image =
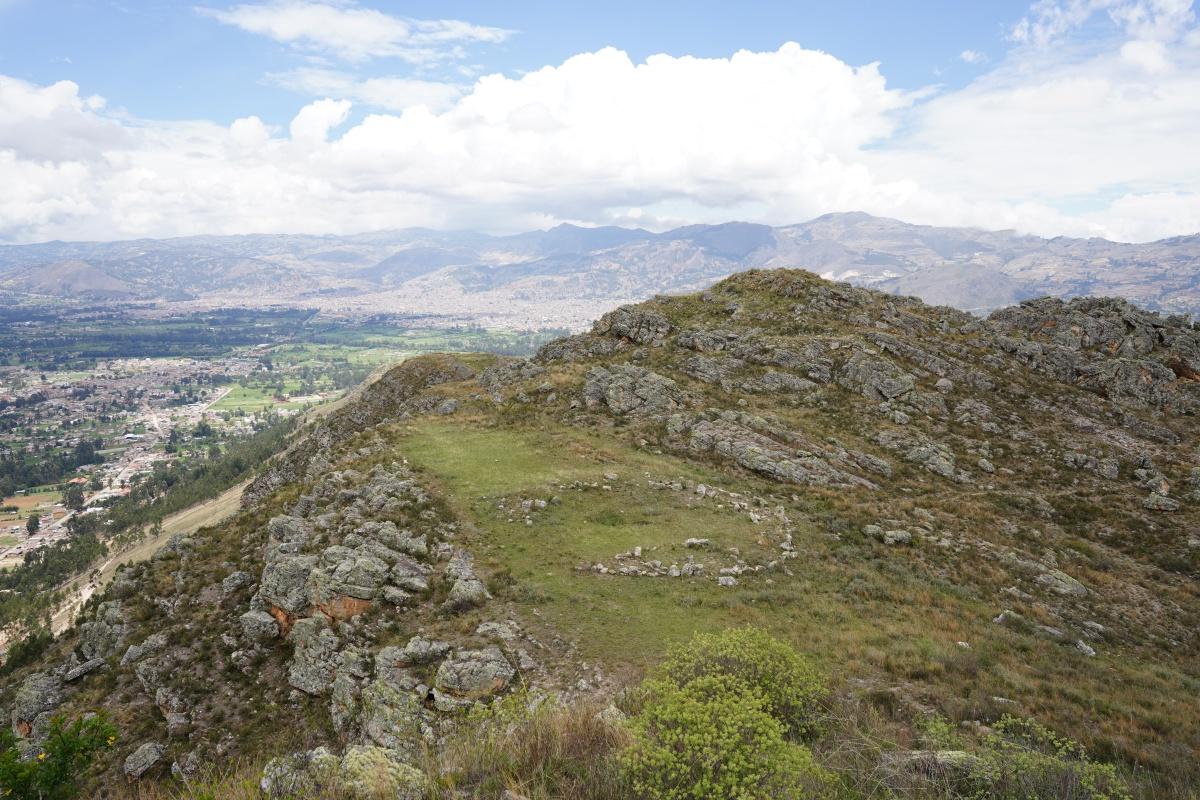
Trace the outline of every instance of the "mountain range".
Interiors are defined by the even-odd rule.
[[[421,314],[504,327],[583,327],[613,305],[696,290],[743,269],[797,267],[840,281],[980,313],[1034,297],[1116,296],[1162,312],[1194,314],[1200,310],[1200,234],[1141,244],[1122,244],[1101,239],[1041,238],[1008,231],[920,226],[861,213],[836,213],[801,224],[778,227],[739,222],[688,226],[661,233],[615,227],[586,228],[569,225],[508,236],[412,229],[344,236],[276,235],[205,236],[96,243],[52,243],[0,246],[0,292],[7,302],[154,302],[168,309],[277,305],[317,308],[328,314],[358,316],[379,313]]]

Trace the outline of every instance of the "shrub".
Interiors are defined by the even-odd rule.
[[[705,676],[726,676],[764,699],[766,712],[784,725],[786,735],[791,738],[808,738],[817,732],[821,703],[826,694],[823,682],[818,672],[792,648],[760,629],[747,627],[697,636],[687,645],[673,649],[660,670],[660,678],[680,687]]]
[[[772,715],[767,697],[733,675],[703,674],[680,686],[669,679],[649,682],[650,699],[633,724],[634,744],[624,757],[626,772],[636,796],[648,800],[707,800],[714,797],[730,800],[757,800],[817,797],[829,787],[829,780],[804,746],[785,740],[785,725]]]
[[[64,800],[75,797],[79,790],[78,781],[100,751],[115,745],[117,732],[103,715],[95,715],[66,724],[62,718],[52,719],[47,738],[38,752],[28,759],[23,759],[16,737],[6,728],[0,732],[0,783],[4,797],[14,800]]]
[[[970,768],[970,778],[974,798],[998,798],[1002,800],[1023,800],[1027,798],[1051,797],[1061,800],[1128,800],[1130,793],[1112,765],[1092,762],[1081,744],[1061,736],[1033,721],[1006,716],[994,725],[994,732],[986,738],[984,747]]]

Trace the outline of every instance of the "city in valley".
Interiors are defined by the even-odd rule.
[[[94,369],[68,372],[46,372],[20,367],[0,367],[0,455],[6,469],[0,483],[4,496],[0,527],[0,566],[21,561],[25,553],[68,537],[69,521],[76,515],[99,513],[110,499],[124,495],[158,464],[181,458],[203,458],[220,451],[220,442],[248,434],[272,415],[289,415],[304,407],[324,402],[338,393],[333,390],[275,394],[263,391],[245,398],[248,379],[255,375],[277,379],[254,357],[233,357],[204,360],[188,358],[116,359],[97,363]],[[34,465],[24,474],[14,467],[26,464],[43,466],[50,461],[60,474],[38,471]],[[52,479],[31,486],[31,474]]]

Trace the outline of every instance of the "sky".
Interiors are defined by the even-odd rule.
[[[1200,28],[1191,0],[990,0],[978,2],[639,2],[387,2],[367,0],[270,0],[255,2],[0,0],[0,243],[243,233],[347,233],[414,226],[512,232],[568,223],[633,225],[658,230],[689,223],[740,220],[787,225],[835,211],[862,211],[912,222],[1139,241],[1200,232]]]

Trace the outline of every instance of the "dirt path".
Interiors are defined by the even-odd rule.
[[[70,626],[82,605],[94,594],[102,589],[112,578],[117,568],[122,565],[148,559],[172,536],[179,533],[190,533],[204,526],[214,524],[230,516],[237,511],[242,491],[249,481],[245,481],[227,490],[216,498],[197,504],[164,519],[162,533],[158,536],[144,540],[120,552],[110,555],[104,563],[67,583],[63,588],[69,593],[68,599],[51,616],[51,629],[56,636]]]

